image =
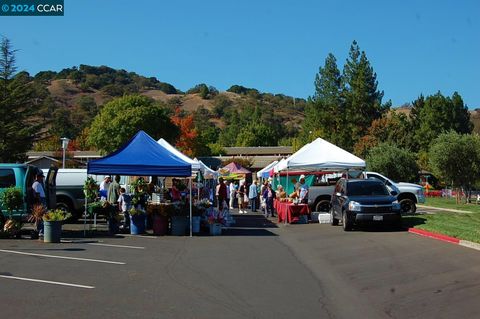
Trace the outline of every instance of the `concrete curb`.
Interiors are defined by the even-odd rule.
[[[430,238],[454,244],[473,249],[478,250],[480,251],[480,244],[465,240],[461,240],[457,238],[452,237],[441,234],[431,232],[419,229],[413,228],[409,228],[408,231],[410,233],[416,234],[421,236]]]

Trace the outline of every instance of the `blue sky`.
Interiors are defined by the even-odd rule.
[[[279,93],[306,98],[314,93],[313,79],[329,52],[334,53],[342,70],[351,42],[355,39],[365,52],[378,76],[379,88],[385,92],[384,100],[391,99],[395,107],[412,101],[421,94],[428,95],[439,91],[448,96],[457,90],[470,108],[480,108],[480,1],[473,0],[375,1],[301,1],[263,0],[253,1],[183,1],[65,0],[65,17],[0,17],[0,34],[9,38],[17,50],[17,67],[33,74],[43,70],[58,70],[82,64],[103,65],[133,71],[146,76],[153,76],[182,90],[186,90],[199,83],[206,83],[224,91],[234,84],[257,88],[263,92]]]

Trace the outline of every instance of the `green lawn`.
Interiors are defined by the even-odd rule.
[[[454,209],[461,210],[469,212],[480,213],[480,205],[474,204],[476,203],[466,204],[456,204],[454,197],[450,199],[446,198],[438,198],[432,197],[434,198],[428,198],[426,199],[426,203],[420,205],[422,205],[436,207]]]
[[[404,226],[408,227],[412,227],[438,233],[465,240],[480,243],[480,205],[472,204],[456,204],[455,199],[433,198],[427,198],[427,201],[424,205],[428,206],[463,210],[470,213],[439,212],[434,214],[425,215],[405,216],[403,219]]]

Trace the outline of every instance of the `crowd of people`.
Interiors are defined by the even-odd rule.
[[[275,217],[275,212],[273,203],[275,198],[286,198],[287,194],[282,185],[278,185],[276,190],[274,190],[270,180],[266,180],[260,184],[255,180],[249,185],[245,180],[237,181],[224,180],[221,176],[217,183],[215,194],[219,210],[229,209],[234,211],[236,203],[239,214],[247,214],[248,207],[252,213],[256,213],[260,209],[266,217]],[[305,176],[301,174],[298,183],[294,177],[291,182],[295,185],[294,192],[287,196],[298,199],[300,203],[308,203],[308,193],[309,187],[305,180]]]

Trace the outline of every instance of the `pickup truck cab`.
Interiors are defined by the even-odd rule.
[[[416,212],[416,203],[425,203],[425,197],[423,187],[419,185],[410,183],[406,183],[402,182],[396,183],[390,179],[384,176],[379,173],[366,171],[365,174],[367,179],[376,179],[382,181],[391,191],[395,191],[398,195],[397,194],[397,199],[400,204],[402,213],[405,214],[412,214]]]
[[[20,189],[23,195],[24,203],[22,208],[12,213],[12,217],[16,219],[24,219],[30,212],[33,205],[34,196],[32,187],[36,174],[41,170],[33,165],[23,164],[10,164],[0,163],[0,193],[4,191],[6,188],[14,186]],[[47,172],[44,182],[47,205],[48,209],[56,207],[56,176],[57,168],[52,166]],[[0,224],[4,224],[1,222],[8,217],[8,211],[0,204]]]

